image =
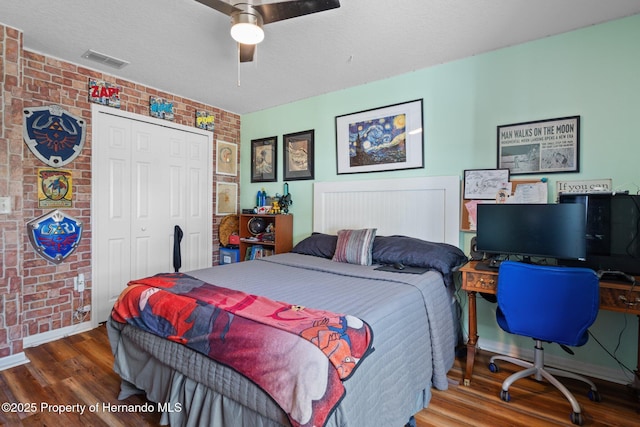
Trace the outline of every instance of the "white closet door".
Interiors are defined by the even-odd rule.
[[[185,176],[186,184],[184,210],[185,221],[184,234],[182,245],[182,267],[180,271],[188,271],[211,266],[212,262],[212,207],[213,209],[211,147],[201,142],[197,135],[186,134],[186,161]],[[179,211],[177,205],[173,212]]]
[[[131,224],[132,250],[132,277],[140,278],[161,272],[172,272],[172,238],[175,224],[184,227],[184,216],[179,213],[185,202],[184,197],[184,156],[180,156],[184,148],[172,153],[172,147],[180,147],[180,132],[158,126],[140,122],[132,122],[132,133],[133,140],[132,149],[132,179],[131,183],[132,201],[132,220]],[[177,206],[177,216],[172,218]]]
[[[115,120],[113,116],[102,114],[94,114],[93,123],[92,154],[93,160],[92,189],[92,253],[93,271],[92,275],[93,309],[92,317],[98,322],[105,321],[109,315],[109,311],[124,286],[130,280],[132,263],[131,252],[131,125],[128,121]]]
[[[99,112],[94,114],[93,151],[100,160],[94,163],[94,194],[109,194],[108,198],[96,198],[94,205],[94,267],[93,284],[96,308],[94,316],[98,322],[106,320],[117,297],[129,280],[149,276],[157,273],[173,271],[174,226],[180,226],[184,234],[181,244],[182,264],[180,271],[184,271],[212,266],[211,224],[212,198],[211,135]]]

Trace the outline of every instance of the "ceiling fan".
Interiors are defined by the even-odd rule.
[[[270,23],[341,7],[339,0],[284,0],[262,4],[256,4],[251,0],[239,1],[241,0],[231,0],[233,4],[220,0],[195,0],[231,17],[231,36],[238,42],[240,62],[249,62],[253,61],[256,45],[262,41],[264,37],[262,26]]]

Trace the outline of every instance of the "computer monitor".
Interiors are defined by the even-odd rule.
[[[477,230],[476,243],[477,251],[486,253],[493,256],[502,255],[511,255],[520,256],[522,261],[531,262],[531,257],[544,258],[553,258],[559,260],[578,260],[586,258],[586,241],[585,237],[586,223],[585,209],[581,206],[573,204],[479,204],[477,208]]]
[[[640,195],[632,195],[621,193],[594,193],[590,194],[560,194],[559,198],[560,204],[579,204],[586,212],[586,246],[587,250],[585,266],[598,271],[619,271],[632,275],[640,275]]]

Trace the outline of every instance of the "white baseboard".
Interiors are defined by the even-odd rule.
[[[89,331],[95,327],[91,321],[87,321],[74,325],[49,331],[27,337],[23,339],[23,347],[26,348],[33,347],[79,333]]]
[[[0,358],[0,371],[31,362],[26,356],[24,352]]]
[[[53,341],[72,335],[90,330],[96,327],[90,320],[82,323],[30,336],[23,339],[23,348],[34,347],[49,342]],[[22,351],[21,353],[0,358],[0,371],[31,362]]]
[[[545,353],[545,365],[587,376],[619,384],[629,384],[633,382],[632,376],[626,376],[622,370],[609,368],[579,361],[574,358],[568,357],[561,357]],[[523,348],[495,341],[479,338],[478,341],[478,348],[489,352],[512,356],[533,362],[533,345],[529,348]]]

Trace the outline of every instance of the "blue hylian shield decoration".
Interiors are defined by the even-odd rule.
[[[45,215],[31,221],[27,225],[29,239],[33,247],[39,255],[55,264],[59,264],[73,252],[77,247],[81,238],[83,226],[81,222],[59,210],[55,210]]]
[[[54,167],[60,167],[69,163],[79,155],[84,145],[86,134],[86,121],[71,114],[58,105],[26,108],[23,111],[24,115],[23,126],[23,139],[35,156],[49,166]]]

